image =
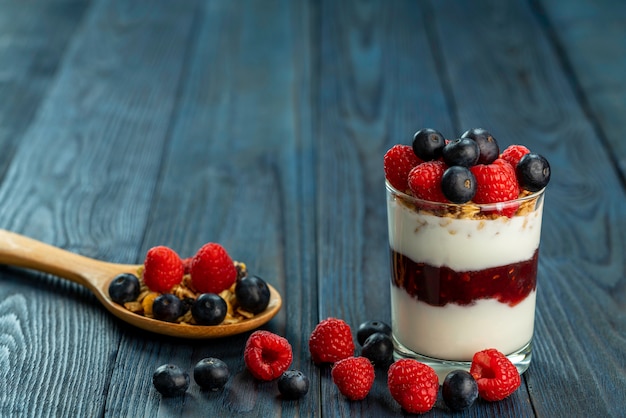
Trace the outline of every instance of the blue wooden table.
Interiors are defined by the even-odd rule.
[[[460,417],[626,417],[626,148],[623,131],[626,102],[626,2],[605,0],[428,1],[154,0],[2,0],[0,8],[0,227],[94,258],[123,263],[141,263],[149,247],[166,244],[187,257],[207,241],[218,242],[279,290],[285,302],[279,314],[263,328],[287,337],[294,349],[293,366],[311,377],[311,391],[300,401],[281,400],[275,382],[260,383],[245,370],[242,352],[249,333],[210,341],[178,340],[131,328],[110,315],[86,289],[56,277],[7,266],[0,267],[0,417],[308,416],[402,416],[380,373],[367,399],[352,403],[340,395],[330,379],[330,369],[312,364],[306,340],[319,320],[331,316],[342,318],[354,328],[367,319],[390,321],[388,255],[382,154],[395,143],[410,143],[414,131],[431,126],[452,137],[472,127],[488,127],[503,146],[521,143],[549,158],[554,173],[547,192],[539,267],[539,287],[533,362],[516,393],[500,403],[478,402]],[[225,390],[207,393],[193,384],[184,397],[164,399],[152,388],[151,375],[158,365],[171,362],[189,370],[201,357],[221,357],[233,373]],[[427,416],[451,416],[441,399]]]

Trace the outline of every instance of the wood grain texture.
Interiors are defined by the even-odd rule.
[[[537,416],[571,416],[573,409],[583,416],[620,416],[623,399],[616,387],[626,387],[623,310],[625,219],[624,192],[607,155],[575,95],[550,42],[533,15],[533,9],[521,2],[484,2],[465,7],[452,6],[451,2],[434,2],[433,6],[451,83],[459,108],[460,120],[464,126],[489,126],[502,144],[523,143],[550,159],[553,175],[546,199],[540,261],[538,307],[534,359],[525,378]],[[477,19],[493,22],[486,30],[451,32],[447,29]],[[462,47],[461,37],[475,46],[470,50]],[[480,77],[486,82],[466,82]]]
[[[149,8],[134,8],[125,2],[94,2],[62,62],[54,84],[16,151],[0,191],[2,202],[13,202],[1,208],[3,227],[91,257],[113,261],[130,262],[139,258],[137,242],[141,242],[164,148],[168,121],[175,103],[176,80],[180,74],[183,49],[194,9],[182,3],[174,10],[165,7],[165,2],[151,2]],[[7,352],[11,385],[2,390],[2,414],[9,416],[96,416],[104,414],[110,376],[115,364],[120,332],[116,322],[87,291],[46,277],[29,277],[25,274],[12,274],[6,279],[13,283],[3,287],[5,317],[11,324],[2,330],[3,339],[21,341]]]

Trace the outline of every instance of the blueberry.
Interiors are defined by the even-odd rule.
[[[445,163],[449,166],[457,166],[470,167],[476,164],[480,156],[480,149],[477,142],[469,138],[458,138],[445,145],[442,151],[442,156]]]
[[[268,306],[270,298],[270,292],[269,288],[264,280],[257,276],[249,276],[238,281],[235,288],[235,295],[240,306],[245,310],[254,314],[257,314],[264,311]]]
[[[465,138],[469,138],[473,140],[478,144],[480,151],[480,156],[477,163],[480,164],[490,164],[498,158],[500,152],[498,144],[495,138],[487,130],[480,128],[475,128],[467,131],[460,137]]]
[[[464,370],[456,370],[449,373],[445,378],[442,387],[442,393],[445,404],[453,411],[459,411],[467,408],[474,403],[478,396],[478,387],[476,381],[470,373]]]
[[[367,338],[374,333],[379,332],[391,336],[391,327],[387,324],[381,321],[366,321],[359,326],[357,330],[357,340],[362,347]]]
[[[186,392],[190,383],[189,374],[177,366],[172,364],[165,364],[157,368],[153,375],[153,384],[158,392],[167,397],[181,395]]]
[[[529,191],[534,192],[541,190],[548,184],[551,175],[550,166],[546,158],[536,153],[528,153],[521,158],[516,167],[516,174],[522,188]]]
[[[287,399],[297,399],[303,396],[308,392],[309,386],[309,378],[300,371],[294,370],[290,370],[284,372],[280,377],[278,381],[278,389],[282,396]]]
[[[225,301],[219,295],[211,293],[204,293],[204,294],[199,295],[191,309],[192,315],[196,322],[201,325],[216,325],[221,323],[225,318],[227,311],[227,306]]]
[[[204,389],[214,390],[218,390],[223,388],[227,382],[230,376],[229,370],[226,364],[220,359],[208,357],[201,360],[195,365],[193,373],[195,382]]]
[[[368,337],[365,341],[362,348],[361,353],[362,356],[367,358],[377,366],[390,364],[393,360],[393,355],[394,347],[390,336],[380,332],[375,332]]]
[[[476,192],[476,180],[473,174],[468,168],[460,166],[451,166],[444,171],[441,182],[441,188],[444,195],[451,203],[461,204],[470,201],[474,196]]]
[[[187,297],[185,297],[185,298],[181,300],[181,315],[183,315],[189,311],[195,302],[195,298]]]
[[[152,309],[154,318],[160,320],[170,322],[175,322],[177,318],[182,315],[182,302],[178,297],[172,294],[162,294],[155,298],[153,304]]]
[[[434,160],[440,157],[445,144],[445,139],[441,133],[433,129],[427,128],[418,131],[414,134],[414,138],[412,144],[415,155],[424,161],[429,161]]]
[[[124,303],[136,300],[140,292],[140,284],[137,276],[129,273],[124,273],[115,277],[109,286],[109,295],[113,301],[119,304],[124,304]]]

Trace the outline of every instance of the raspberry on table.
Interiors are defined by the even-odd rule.
[[[331,372],[332,380],[338,388],[340,392],[350,400],[361,400],[365,398],[369,392],[374,382],[375,376],[374,368],[369,359],[362,357],[348,357],[335,363]]]
[[[271,332],[263,330],[259,330],[252,333],[248,339],[244,351],[244,361],[251,374],[257,379],[265,381],[269,381],[278,378],[287,370],[291,363],[293,357],[292,348],[287,339]]]
[[[217,294],[231,287],[235,282],[237,278],[237,270],[231,258],[225,249],[220,244],[214,243],[207,243],[200,248],[194,256],[190,264],[191,283],[196,290],[201,293],[212,293]]]
[[[487,349],[476,353],[473,357],[470,372],[476,381],[480,397],[487,401],[498,401],[503,399],[514,393],[521,384],[521,378],[517,369],[513,363],[502,353],[495,349]]]
[[[444,162],[438,160],[436,161],[430,161],[422,163],[415,167],[411,170],[408,177],[409,187],[413,195],[418,198],[423,200],[435,202],[448,202],[441,189],[441,181],[444,173],[447,167]]]
[[[411,146],[398,144],[389,149],[384,156],[384,167],[385,177],[394,188],[405,193],[408,189],[408,185],[407,180],[410,170],[417,165],[422,162],[415,154]]]
[[[354,356],[355,347],[350,326],[345,321],[335,318],[327,318],[319,323],[312,332],[309,339],[309,348],[312,359],[316,364],[329,363],[334,363],[345,358]]]
[[[410,413],[424,413],[430,411],[434,405],[437,398],[439,387],[437,374],[433,368],[425,364],[413,359],[400,359],[392,364],[388,371],[388,387],[393,398],[401,405],[403,409]]]
[[[183,262],[175,251],[168,247],[164,246],[157,246],[148,250],[144,263],[143,280],[147,287],[154,292],[163,293],[169,292],[173,287],[181,282],[183,278],[184,272]]]

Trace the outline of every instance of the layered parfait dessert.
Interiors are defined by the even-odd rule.
[[[392,328],[398,356],[446,362],[469,362],[475,352],[488,348],[495,348],[511,357],[522,372],[528,366],[534,325],[537,271],[543,204],[543,191],[550,178],[550,168],[546,159],[523,146],[513,145],[500,152],[497,142],[490,133],[482,129],[472,129],[453,141],[445,140],[442,134],[432,129],[424,129],[415,133],[413,145],[395,145],[385,155],[385,164],[391,273]]]

